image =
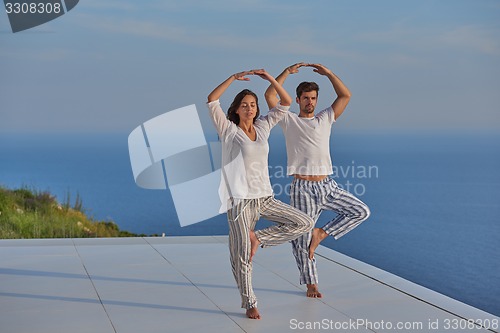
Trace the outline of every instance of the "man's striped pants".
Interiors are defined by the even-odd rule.
[[[370,211],[367,205],[350,193],[340,188],[333,178],[328,177],[321,181],[308,181],[295,178],[292,183],[290,191],[291,205],[302,211],[311,217],[316,222],[323,210],[330,210],[336,212],[337,216],[332,220],[326,223],[322,228],[326,233],[337,239],[341,237],[359,225],[369,217]],[[309,245],[311,241],[312,230],[292,241],[292,245],[293,251],[300,274],[300,284],[318,284],[318,279],[317,267],[315,258],[309,260]]]

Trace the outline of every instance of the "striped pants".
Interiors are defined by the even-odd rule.
[[[293,180],[290,191],[291,201],[291,205],[311,216],[315,222],[323,210],[330,210],[336,212],[337,216],[322,227],[325,232],[337,239],[341,237],[359,225],[369,217],[370,211],[367,205],[350,193],[340,188],[332,178],[328,177],[321,181],[309,181],[298,179]],[[312,230],[292,241],[292,246],[293,252],[300,274],[300,284],[318,284],[318,276],[316,262],[315,258],[309,260],[309,245],[311,241]]]
[[[313,228],[314,224],[313,220],[308,216],[299,210],[270,196],[256,199],[239,199],[234,201],[232,207],[227,211],[229,227],[229,248],[232,271],[241,295],[242,302],[241,307],[247,309],[252,308],[257,306],[257,300],[252,287],[252,264],[250,261],[250,255],[251,247],[249,235],[249,231],[254,229],[260,217],[277,223],[276,224],[261,230],[255,231],[256,236],[260,242],[262,247],[267,247],[277,245],[294,239]]]

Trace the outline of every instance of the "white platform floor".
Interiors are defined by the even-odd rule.
[[[20,240],[0,240],[0,333],[68,333],[206,332],[264,332],[268,333],[306,331],[354,332],[498,332],[499,318],[402,279],[396,276],[321,246],[317,252],[323,299],[305,298],[305,288],[298,283],[297,269],[288,244],[259,250],[254,260],[254,289],[259,299],[260,320],[248,320],[240,306],[239,294],[230,270],[226,236],[200,236],[195,237],[80,239]],[[490,329],[474,325],[469,320],[485,323]]]

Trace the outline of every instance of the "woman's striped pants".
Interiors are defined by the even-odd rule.
[[[277,245],[295,239],[299,236],[311,230],[314,224],[313,220],[309,216],[297,209],[270,196],[256,199],[234,199],[231,208],[227,211],[229,226],[229,246],[232,271],[241,295],[242,302],[241,307],[247,309],[254,308],[257,304],[257,300],[252,287],[252,264],[250,261],[250,255],[251,247],[249,235],[249,231],[254,229],[260,217],[277,223],[262,230],[254,231],[262,247],[267,247]]]

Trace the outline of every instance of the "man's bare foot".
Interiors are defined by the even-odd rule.
[[[319,292],[316,284],[307,284],[307,297],[316,298],[322,298],[322,294]]]
[[[313,260],[314,256],[314,253],[316,249],[319,245],[322,240],[325,239],[328,235],[323,229],[319,228],[314,228],[312,232],[312,237],[311,242],[309,248],[309,259]]]
[[[250,258],[250,262],[251,262],[253,257],[257,251],[258,248],[260,244],[260,242],[257,238],[254,231],[252,230],[250,230],[250,234],[249,234],[251,246]]]
[[[256,307],[252,307],[254,308],[247,309],[246,314],[248,318],[253,319],[261,319],[260,314],[257,308]]]

